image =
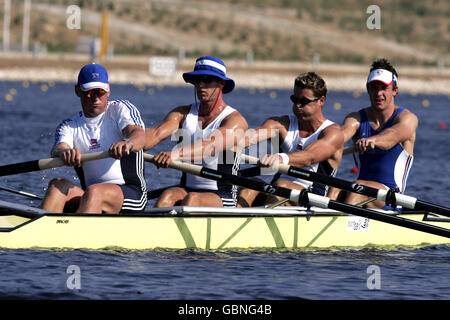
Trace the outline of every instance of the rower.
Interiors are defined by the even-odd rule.
[[[366,85],[371,105],[356,112],[352,112],[346,116],[342,129],[345,141],[353,139],[355,151],[359,152],[359,176],[355,182],[360,184],[379,189],[390,189],[400,193],[404,192],[413,162],[413,153],[418,123],[417,116],[405,108],[395,105],[394,100],[399,90],[397,72],[388,60],[383,58],[373,61]],[[330,198],[335,198],[350,204],[355,204],[365,201],[369,197],[359,194],[333,189],[330,194]],[[392,209],[379,200],[367,203],[366,207]]]
[[[260,127],[248,131],[245,136],[245,146],[255,144],[267,139],[277,139],[281,148],[281,153],[264,155],[260,162],[264,166],[273,166],[279,163],[287,164],[328,175],[334,176],[340,163],[343,152],[343,136],[339,125],[325,118],[322,111],[326,99],[327,89],[325,81],[317,74],[313,72],[309,72],[300,75],[295,79],[293,93],[290,97],[293,104],[292,108],[293,114],[269,118]],[[315,183],[298,178],[277,174],[271,183],[285,188],[302,190],[306,188],[317,194],[326,195],[328,190],[327,186]],[[282,198],[269,196],[254,190],[242,189],[239,194],[238,200],[241,207],[253,206],[271,203]],[[284,205],[297,205],[293,202],[289,202]]]
[[[226,76],[226,67],[223,61],[216,57],[210,56],[204,56],[197,59],[193,71],[184,73],[183,78],[186,82],[194,85],[194,92],[195,102],[189,105],[177,107],[170,111],[162,122],[153,128],[146,129],[146,137],[145,150],[151,149],[159,143],[174,134],[182,138],[172,151],[160,152],[154,157],[154,164],[158,167],[167,168],[173,160],[181,159],[190,162],[199,163],[211,169],[237,174],[239,168],[240,156],[232,150],[248,128],[246,120],[236,109],[228,105],[223,99],[223,95],[231,92],[235,86],[234,81]],[[191,206],[236,206],[237,187],[232,185],[183,173],[179,187],[175,187],[165,190],[155,205],[155,207],[167,207],[176,205]]]
[[[56,178],[50,181],[46,195],[41,206],[44,210],[60,213],[64,211],[82,213],[137,213],[143,211],[147,202],[146,184],[144,179],[143,158],[143,148],[145,141],[145,128],[138,109],[130,102],[126,100],[118,100],[108,101],[110,90],[107,71],[102,65],[92,63],[85,66],[80,70],[75,91],[80,100],[82,110],[73,117],[63,121],[56,129],[55,143],[51,151],[51,157],[60,157],[66,165],[75,167],[81,186],[78,186],[70,180],[65,178]],[[108,150],[111,158],[88,162],[82,162],[82,154],[90,153]]]

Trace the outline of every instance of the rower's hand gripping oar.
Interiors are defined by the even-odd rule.
[[[306,190],[302,190],[290,189],[268,184],[262,181],[257,181],[207,168],[189,163],[185,163],[178,161],[172,161],[169,166],[171,168],[212,180],[219,181],[270,194],[276,195],[290,200],[304,206],[314,206],[327,209],[331,209],[346,213],[360,216],[407,228],[449,238],[450,238],[450,230],[424,223],[398,217],[397,216],[338,202],[322,196],[313,194]],[[148,162],[153,162],[154,156],[149,154],[144,153],[144,160]]]
[[[253,177],[261,175],[261,169],[258,167],[251,167],[239,170],[239,175],[245,177]],[[242,153],[242,157],[249,157],[243,159],[249,161],[249,163],[258,164],[259,164],[259,159],[248,156]],[[343,149],[343,155],[347,155],[356,152],[353,146],[350,146]]]
[[[333,177],[320,174],[300,168],[280,163],[278,166],[278,172],[294,177],[300,178],[306,180],[316,182],[363,195],[380,200],[395,208],[398,205],[410,209],[421,210],[431,212],[445,216],[450,217],[450,208],[445,207],[419,200],[416,198],[389,190],[379,189],[351,182]],[[241,159],[250,164],[258,164],[260,163],[258,158],[243,154],[241,154]]]
[[[0,176],[4,176],[36,171],[53,168],[60,167],[65,165],[64,161],[60,158],[47,158],[45,159],[35,160],[18,163],[0,166]],[[82,154],[81,158],[83,162],[102,159],[110,157],[109,151],[104,151],[102,152],[97,152],[85,154]]]

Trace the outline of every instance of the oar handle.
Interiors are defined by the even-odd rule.
[[[344,155],[346,155],[351,154],[357,151],[354,148],[354,146],[350,146],[345,148],[344,147],[343,154]]]
[[[60,158],[48,158],[46,159],[42,159],[38,160],[38,165],[41,170],[59,167],[65,165],[64,161]],[[108,151],[101,151],[99,152],[90,153],[82,154],[81,157],[81,161],[84,162],[95,160],[98,160],[110,157],[110,155]]]
[[[180,161],[172,161],[169,166],[171,168],[185,172],[195,175],[199,175],[201,171],[202,167],[200,166],[189,163],[185,163]],[[149,162],[153,162],[155,156],[150,154],[144,153],[144,160]]]
[[[0,176],[4,176],[41,170],[59,167],[63,166],[65,164],[63,160],[59,158],[47,158],[45,159],[35,160],[12,164],[0,166]],[[102,151],[98,152],[90,153],[86,154],[82,154],[81,158],[83,162],[102,159],[106,158],[110,156],[108,151]]]
[[[248,155],[241,153],[241,155],[240,155],[242,160],[249,164],[258,165],[260,165],[260,160],[259,158]],[[282,163],[278,163],[277,166],[278,172],[285,174],[287,174],[290,166]]]

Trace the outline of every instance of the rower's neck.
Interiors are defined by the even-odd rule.
[[[326,121],[326,118],[322,116],[319,117],[311,119],[304,119],[298,118],[298,123],[300,134],[301,136],[305,137],[309,136],[318,130],[322,124]]]
[[[384,109],[385,110],[377,110],[372,107],[368,108],[367,111],[368,117],[371,122],[375,123],[379,126],[381,127],[382,126],[391,118],[395,111],[398,107],[394,105],[392,107]]]
[[[205,119],[209,119],[217,117],[225,108],[227,104],[221,99],[219,99],[213,103],[205,102],[200,103],[198,112],[199,116],[205,118]]]

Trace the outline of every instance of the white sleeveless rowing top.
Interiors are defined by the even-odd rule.
[[[115,100],[109,102],[105,112],[93,118],[86,118],[82,111],[70,119],[64,120],[57,128],[55,136],[55,145],[65,141],[71,148],[79,149],[82,154],[101,151],[107,151],[112,144],[123,139],[122,130],[129,125],[137,125],[145,129],[145,127],[137,108],[127,100]],[[82,171],[76,170],[83,188],[93,184],[102,183],[111,183],[120,185],[127,184],[131,184],[138,185],[142,190],[146,189],[144,174],[143,151],[136,153],[132,152],[121,159],[108,158],[94,161],[90,161],[82,164]]]
[[[183,141],[183,145],[188,145],[200,139],[206,139],[210,137],[211,133],[218,129],[225,118],[236,110],[230,106],[226,106],[225,108],[206,128],[202,129],[202,124],[198,120],[198,110],[199,104],[191,105],[189,113],[186,117],[182,127]],[[233,152],[225,152],[218,152],[215,156],[203,160],[199,165],[216,170],[233,174],[237,174],[238,169],[239,169],[240,157]],[[194,189],[216,190],[237,192],[237,187],[224,183],[200,177],[190,174],[183,174],[181,184],[186,187]]]
[[[334,123],[327,119],[314,133],[309,136],[304,138],[300,137],[299,133],[298,120],[296,116],[291,114],[289,117],[289,129],[286,137],[281,146],[281,150],[285,153],[289,153],[303,150],[310,144],[316,141],[323,130]],[[313,164],[307,167],[303,167],[303,169],[311,171],[334,176],[336,174],[336,170],[329,165],[328,161]],[[312,187],[313,182],[285,175],[281,175],[280,179],[286,180],[300,185],[306,188]],[[328,189],[317,192],[326,194]]]

